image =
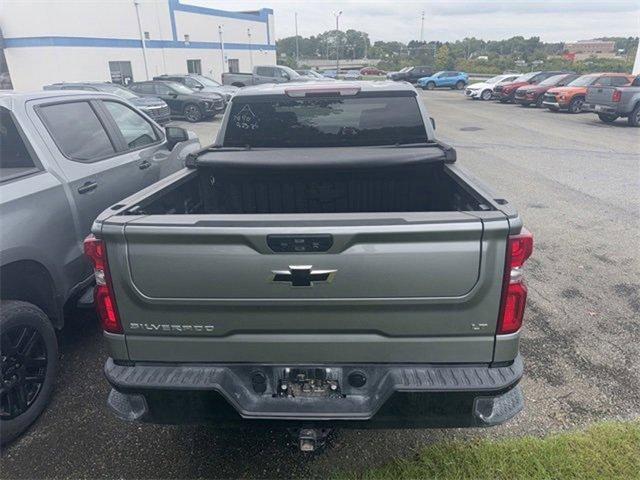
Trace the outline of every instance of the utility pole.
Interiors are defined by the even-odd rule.
[[[134,4],[136,12],[137,21],[142,47],[143,58],[146,78],[146,80],[149,80],[149,76],[147,56],[145,40],[144,35],[142,28],[139,10],[139,0],[134,0]]]
[[[225,73],[225,55],[224,51],[223,32],[222,25],[219,25],[218,28],[219,37],[219,41],[221,46],[221,81],[222,79],[222,74]]]
[[[250,28],[247,28],[247,33],[249,46],[250,62],[250,67],[251,71],[253,71],[253,67],[252,48],[252,42],[251,37],[252,37]]]
[[[424,24],[425,14],[424,9],[421,14],[421,19],[420,38],[420,39],[421,44],[424,40]]]
[[[298,27],[298,16],[297,12],[294,13],[295,31],[295,37],[296,57],[296,65],[299,61],[299,48]]]
[[[339,11],[340,12],[334,13],[334,15],[336,19],[336,77],[338,76],[339,72],[339,53],[340,39],[339,32],[340,34],[339,27],[339,18],[343,12]]]

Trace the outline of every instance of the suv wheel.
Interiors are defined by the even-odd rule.
[[[617,115],[611,114],[599,113],[598,116],[601,121],[605,123],[613,123],[618,117]]]
[[[1,345],[0,360],[1,364],[0,383],[0,443],[4,445],[15,439],[29,427],[43,411],[50,398],[53,389],[58,358],[58,351],[56,335],[49,319],[42,310],[30,303],[19,301],[1,301],[0,306],[0,341]]]
[[[543,108],[544,94],[540,94],[536,99],[535,103],[535,107],[538,108]]]
[[[492,95],[492,91],[488,89],[485,89],[481,94],[481,99],[485,101],[487,101],[491,99]]]
[[[631,126],[635,127],[639,127],[640,125],[640,103],[635,106],[635,107],[629,115],[628,120],[628,124]]]
[[[202,113],[200,109],[197,105],[193,104],[187,104],[184,109],[184,115],[186,119],[190,122],[194,123],[200,121],[203,117]]]
[[[435,89],[435,83],[430,81],[431,82],[428,82],[424,88],[428,90],[431,90]]]
[[[584,98],[582,97],[576,97],[571,100],[570,105],[569,103],[568,111],[573,114],[580,113],[582,109],[582,107],[584,103]]]
[[[455,85],[455,89],[460,90],[462,90],[465,86],[465,82],[461,80],[459,80]]]

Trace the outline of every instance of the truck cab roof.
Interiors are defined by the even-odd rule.
[[[360,92],[373,92],[386,91],[391,92],[404,91],[415,92],[415,88],[410,84],[383,80],[385,81],[355,81],[330,83],[318,81],[298,82],[290,82],[278,84],[268,83],[245,87],[237,92],[235,97],[262,95],[285,95],[287,90],[296,89],[306,89],[313,90],[314,88],[325,91],[334,90],[344,90],[358,88]]]

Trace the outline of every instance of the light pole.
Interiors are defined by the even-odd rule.
[[[139,0],[134,0],[134,4],[136,12],[137,21],[142,47],[143,58],[145,70],[146,80],[150,80],[149,79],[147,56],[144,34],[142,30],[141,21],[139,11]]]
[[[425,13],[426,12],[422,11],[421,16],[421,20],[420,39],[421,44],[424,40],[424,25]]]
[[[295,31],[295,37],[296,57],[296,65],[299,61],[299,49],[298,28],[298,16],[297,12],[294,13]]]
[[[222,25],[219,25],[218,28],[219,38],[221,49],[221,81],[222,79],[222,74],[225,73],[225,58],[224,47],[223,36]]]
[[[253,70],[253,66],[252,49],[251,32],[250,28],[247,28],[247,33],[249,45],[250,61],[250,68],[252,72]]]
[[[334,15],[336,19],[336,77],[338,76],[339,72],[339,47],[340,39],[339,32],[340,34],[339,27],[339,19],[341,15],[344,12],[340,11],[336,13],[334,13]]]

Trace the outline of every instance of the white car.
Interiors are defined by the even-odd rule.
[[[466,87],[465,94],[466,96],[475,100],[479,99],[484,100],[490,100],[493,95],[493,88],[500,83],[506,83],[514,81],[521,74],[502,74],[489,79],[485,81],[472,84]]]

